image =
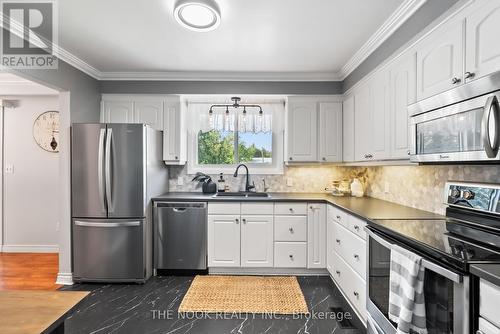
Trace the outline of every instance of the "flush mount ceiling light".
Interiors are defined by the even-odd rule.
[[[201,32],[215,30],[220,24],[221,18],[219,6],[217,4],[214,0],[178,0],[174,9],[174,16],[178,23],[191,30]]]

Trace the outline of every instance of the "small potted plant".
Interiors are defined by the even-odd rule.
[[[196,181],[202,184],[202,192],[208,194],[216,193],[217,191],[217,185],[213,182],[211,177],[209,175],[199,172],[197,172],[192,180],[194,182]]]

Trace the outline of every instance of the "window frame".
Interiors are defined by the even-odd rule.
[[[279,101],[267,102],[255,100],[253,103],[264,105],[273,105],[272,114],[272,164],[267,164],[245,163],[250,170],[251,174],[257,175],[272,174],[284,174],[284,139],[285,109],[284,100]],[[209,174],[233,174],[238,164],[216,165],[198,164],[198,134],[200,127],[200,113],[203,111],[195,111],[188,114],[191,124],[195,125],[188,131],[188,145],[187,174],[194,174],[198,172]],[[189,101],[187,101],[187,110],[189,110]],[[208,105],[213,102],[207,102]],[[208,107],[206,112],[208,113]]]

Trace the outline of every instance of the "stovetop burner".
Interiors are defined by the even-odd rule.
[[[471,263],[500,263],[500,248],[493,247],[486,242],[477,241],[482,236],[491,236],[493,232],[482,230],[476,226],[452,219],[444,219],[440,220],[375,220],[374,228],[381,231],[394,238],[413,245],[418,250],[424,253],[428,253],[440,259],[445,260],[451,264],[462,269],[466,270]]]

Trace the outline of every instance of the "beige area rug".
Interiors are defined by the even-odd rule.
[[[295,276],[223,276],[209,275],[195,277],[179,308],[178,312],[237,313],[264,313],[287,314],[307,314],[308,310],[303,293]]]

